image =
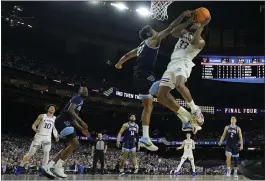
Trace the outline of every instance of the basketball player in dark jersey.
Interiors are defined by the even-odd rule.
[[[56,155],[54,159],[50,161],[48,165],[42,168],[42,170],[43,174],[49,178],[55,178],[56,174],[56,176],[63,178],[67,178],[67,176],[64,172],[63,165],[64,162],[69,156],[71,154],[77,149],[79,144],[78,140],[76,136],[76,129],[82,133],[83,135],[88,136],[88,130],[87,132],[88,127],[87,125],[78,115],[82,107],[84,99],[88,96],[88,92],[87,88],[83,87],[79,89],[79,91],[77,96],[72,97],[70,101],[67,103],[62,112],[56,119],[55,122],[55,126],[58,131],[60,135],[60,139],[65,141],[65,142],[67,146]],[[55,175],[51,174],[53,173],[49,170],[54,166],[54,170]]]
[[[242,132],[240,128],[236,124],[237,121],[235,117],[231,117],[231,123],[230,125],[225,127],[223,134],[218,144],[220,147],[225,137],[226,139],[226,146],[225,150],[227,167],[227,176],[230,176],[231,174],[231,157],[233,158],[234,166],[234,176],[237,177],[238,177],[237,172],[238,163],[239,153],[239,149],[240,149],[240,152],[243,148],[243,141]],[[240,148],[239,148],[238,147],[238,141],[240,144]]]
[[[158,52],[159,50],[161,41],[169,35],[180,23],[184,18],[191,17],[193,11],[185,11],[174,21],[170,24],[168,28],[160,32],[157,32],[149,26],[145,26],[139,33],[140,37],[143,41],[139,46],[123,56],[115,66],[117,69],[121,69],[123,64],[128,60],[132,58],[137,57],[136,61],[136,65],[133,78],[134,85],[139,95],[140,100],[142,100],[143,106],[142,118],[143,130],[143,137],[139,141],[140,145],[146,148],[151,151],[157,151],[158,147],[155,146],[150,139],[149,134],[150,117],[151,117],[153,97],[149,94],[149,90],[155,80],[154,70]]]
[[[119,167],[120,175],[121,176],[125,175],[124,168],[124,164],[127,158],[129,153],[131,152],[132,156],[132,159],[135,170],[134,173],[137,173],[138,171],[138,166],[136,152],[136,143],[138,139],[138,136],[139,126],[135,123],[136,119],[136,115],[134,114],[130,114],[129,116],[129,120],[128,122],[123,124],[122,127],[119,132],[117,138],[117,144],[116,142],[117,147],[120,147],[121,135],[124,134],[123,140],[122,151],[123,152]]]

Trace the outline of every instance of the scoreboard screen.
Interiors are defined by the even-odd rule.
[[[252,57],[248,56],[242,57],[231,56],[227,57],[221,56],[201,56],[202,74],[202,79],[206,79],[222,81],[231,82],[255,83],[264,83],[264,66],[265,68],[264,56],[258,56]]]

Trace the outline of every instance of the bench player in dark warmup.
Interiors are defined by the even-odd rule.
[[[87,88],[83,87],[79,89],[79,91],[77,96],[72,97],[70,101],[67,103],[62,112],[56,119],[55,122],[55,126],[58,131],[60,135],[60,139],[64,140],[66,144],[66,147],[57,154],[54,159],[50,161],[48,165],[42,168],[42,171],[44,175],[50,178],[55,178],[55,175],[62,178],[67,178],[67,176],[64,172],[63,165],[64,162],[69,156],[71,154],[78,148],[79,143],[77,138],[75,129],[76,129],[81,132],[82,132],[83,135],[88,136],[88,127],[87,125],[78,115],[82,107],[84,99],[88,96],[88,92]],[[54,176],[53,174],[50,170],[54,165]]]
[[[132,159],[135,170],[134,173],[137,173],[138,171],[138,166],[136,152],[136,143],[138,138],[137,138],[139,127],[135,122],[136,120],[136,115],[134,114],[130,114],[129,116],[129,120],[128,122],[123,124],[122,127],[119,132],[117,138],[117,144],[116,142],[117,147],[121,147],[120,146],[121,135],[124,133],[123,143],[122,150],[123,154],[120,163],[119,168],[120,172],[120,176],[122,176],[125,174],[124,171],[124,164],[130,152],[132,153]]]
[[[218,144],[219,144],[220,147],[222,143],[225,138],[226,138],[226,146],[225,150],[227,167],[227,176],[230,176],[231,172],[231,157],[233,158],[234,166],[234,176],[237,177],[238,177],[237,172],[238,163],[239,153],[239,149],[240,149],[240,152],[243,148],[243,140],[241,128],[236,125],[236,121],[237,121],[235,117],[231,117],[231,123],[230,125],[225,127],[223,134]],[[239,148],[238,147],[238,141],[240,144],[240,148]]]
[[[174,21],[170,24],[168,28],[160,32],[157,32],[149,26],[144,27],[139,33],[140,37],[143,41],[139,46],[123,56],[115,66],[117,69],[121,69],[123,64],[128,60],[132,58],[137,57],[137,64],[134,73],[133,79],[134,85],[139,95],[140,101],[141,99],[144,107],[142,114],[143,133],[143,137],[139,141],[140,145],[146,148],[151,151],[157,151],[158,147],[155,146],[150,139],[149,134],[150,117],[151,117],[153,97],[149,94],[149,90],[155,80],[154,70],[161,41],[168,36],[171,32],[175,28],[180,24],[183,19],[187,17],[191,17],[193,11],[185,11]]]

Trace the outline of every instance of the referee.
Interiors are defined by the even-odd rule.
[[[103,137],[101,133],[99,133],[97,138],[95,142],[93,147],[92,148],[92,152],[94,152],[93,163],[92,175],[95,175],[97,168],[97,164],[98,160],[100,160],[101,168],[101,174],[104,174],[104,157],[107,150],[107,145],[105,141],[104,142]]]

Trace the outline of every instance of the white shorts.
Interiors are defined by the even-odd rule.
[[[194,158],[192,154],[183,154],[183,157],[182,155],[181,159],[185,159],[186,161],[186,159],[193,160]]]
[[[180,61],[178,62],[177,62],[171,66],[167,68],[163,75],[159,86],[166,86],[172,88],[170,89],[174,89],[176,86],[176,77],[181,75],[182,76],[186,78],[186,82],[190,76],[192,69],[192,67],[195,65],[190,63],[185,63],[184,61]]]
[[[30,148],[35,147],[37,149],[42,148],[40,147],[44,148],[44,146],[50,147],[51,143],[51,136],[46,136],[35,134],[37,135],[35,135]]]

